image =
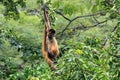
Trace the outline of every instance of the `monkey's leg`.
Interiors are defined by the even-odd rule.
[[[57,63],[56,58],[54,54],[54,53],[49,51],[48,53],[48,57],[55,63]]]
[[[55,70],[54,63],[49,57],[48,54],[48,52],[43,49],[42,52],[45,59],[45,60],[51,69],[51,70]]]
[[[50,52],[50,55],[48,49],[44,49],[44,46],[42,49],[42,53],[46,61],[51,69],[51,70],[55,70],[56,68],[56,66],[54,66],[54,61],[52,60],[56,57],[54,57],[54,53]]]
[[[47,56],[46,55],[45,59],[51,69],[51,70],[55,70],[57,68],[54,66],[54,62]]]

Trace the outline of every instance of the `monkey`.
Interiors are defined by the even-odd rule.
[[[56,59],[59,54],[59,51],[57,41],[55,37],[55,30],[54,29],[50,29],[47,34],[46,28],[45,26],[44,33],[44,39],[42,45],[42,52],[45,59],[49,66],[50,66],[51,70],[55,70],[56,68],[54,65],[55,62],[56,64]]]
[[[57,32],[53,29],[51,29],[49,20],[48,15],[48,13],[44,7],[44,15],[45,21],[44,34],[44,38],[42,44],[42,53],[51,70],[55,70],[56,68],[54,65],[56,62],[57,64],[56,59],[59,54],[59,51],[57,41],[55,37],[56,33]]]
[[[54,29],[50,29],[48,35],[47,39],[48,37],[48,51],[49,55],[48,53],[49,57],[49,58],[53,59],[55,61],[56,56],[57,57],[59,52],[58,47],[57,41],[55,37],[55,33],[56,33]]]

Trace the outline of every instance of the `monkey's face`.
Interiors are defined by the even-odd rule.
[[[55,33],[56,33],[54,29],[50,29],[48,35],[49,38],[51,38],[55,37]]]

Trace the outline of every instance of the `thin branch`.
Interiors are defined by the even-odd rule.
[[[99,22],[94,15],[93,18],[95,21],[95,22],[99,23]]]
[[[95,16],[100,15],[102,13],[104,13],[104,11],[99,12],[92,14],[82,16],[78,16],[72,19],[67,18],[65,15],[60,12],[55,10],[56,13],[60,15],[65,19],[68,21],[69,21],[65,28],[60,32],[58,34],[62,33],[60,34],[62,35],[67,28],[68,28],[71,23],[77,19],[82,18]],[[98,22],[98,24],[99,24],[99,23]],[[100,22],[100,24],[101,24],[101,23]],[[96,25],[95,24],[95,26],[96,26]]]
[[[64,18],[69,21],[72,21],[60,12],[56,10],[55,11],[56,13],[60,15]]]
[[[96,24],[90,26],[86,26],[84,24],[81,23],[81,26],[79,26],[75,28],[73,30],[75,30],[75,29],[88,30],[89,28],[92,28],[95,27],[108,21],[106,20],[99,22]],[[81,27],[82,26],[82,27]]]
[[[82,16],[78,16],[72,19],[71,21],[73,21],[79,18],[83,18],[88,17],[96,16],[102,13],[103,12],[97,12],[99,13],[90,14]]]
[[[111,32],[112,33],[108,36],[111,36],[116,30],[120,23],[120,21],[113,29]],[[109,39],[108,37],[106,40],[105,38],[105,41],[102,47],[103,49],[107,43]]]
[[[113,29],[111,32],[114,33],[120,23],[120,21]]]
[[[109,39],[106,37],[105,36],[104,42],[101,48],[105,48],[105,46],[106,46]]]
[[[64,32],[69,26],[72,22],[71,20],[62,31],[61,33],[60,31],[61,35],[64,33]]]
[[[105,20],[103,21],[97,23],[97,24],[90,26],[87,27],[95,27],[108,21],[109,20]]]

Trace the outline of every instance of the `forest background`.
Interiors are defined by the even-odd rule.
[[[0,80],[120,80],[120,37],[120,0],[46,0],[46,3],[48,8],[49,16],[52,28],[54,28],[57,32],[56,36],[58,41],[60,52],[60,56],[58,59],[58,70],[54,71],[50,71],[49,67],[44,60],[41,51],[41,45],[43,38],[43,33],[44,23],[43,12],[41,9],[43,4],[45,0],[4,0],[0,0]]]

